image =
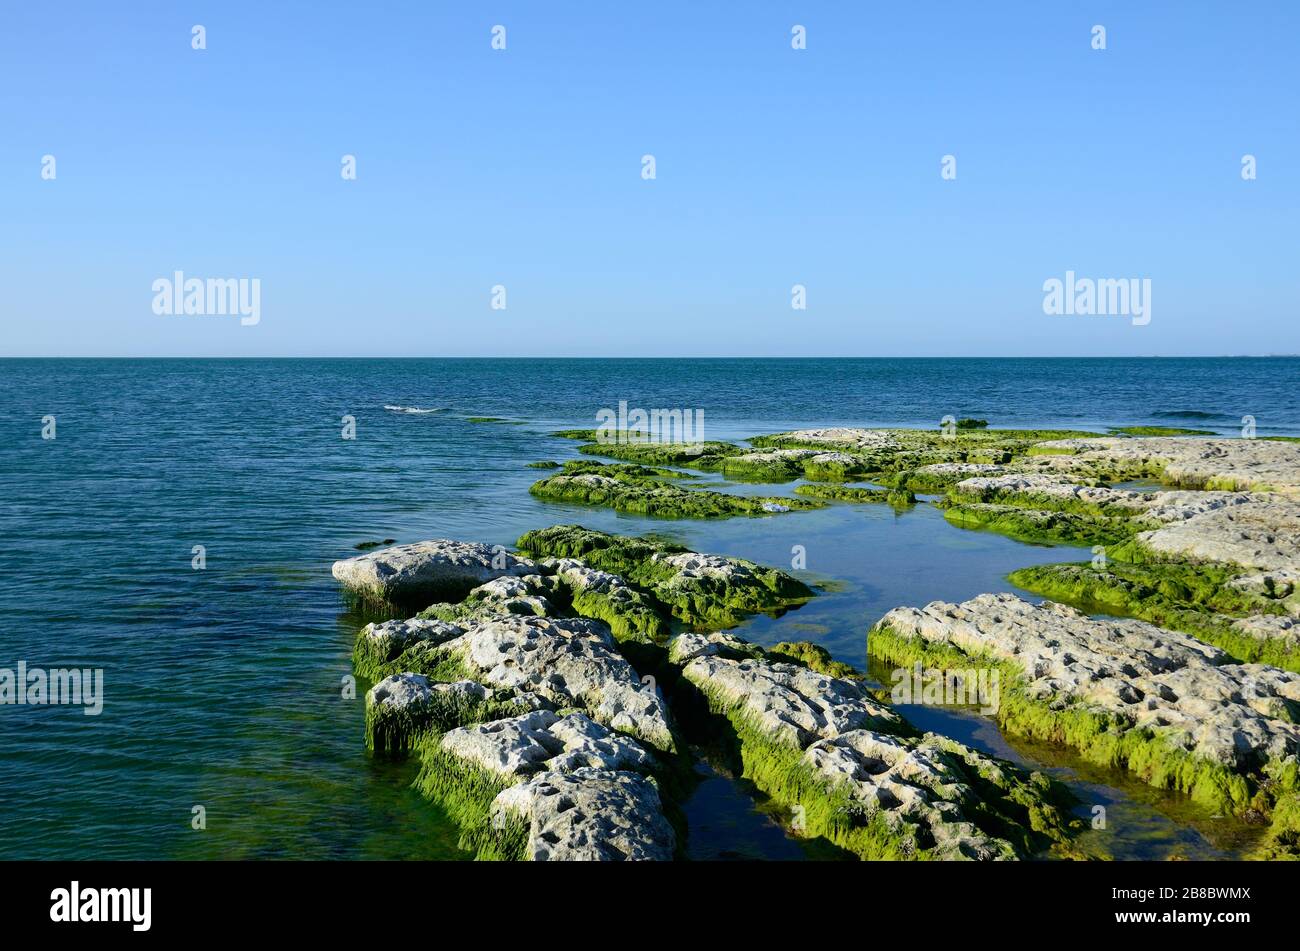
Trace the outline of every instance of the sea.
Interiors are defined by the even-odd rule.
[[[1088,558],[1086,549],[1029,545],[948,525],[934,506],[833,505],[823,510],[719,521],[670,521],[538,501],[527,490],[539,474],[528,462],[578,458],[577,442],[552,435],[562,428],[595,428],[601,411],[627,407],[701,412],[704,438],[726,440],[812,426],[937,427],[945,416],[987,418],[991,427],[1106,429],[1134,425],[1179,426],[1231,436],[1300,435],[1300,357],[1175,359],[566,359],[0,360],[0,670],[74,668],[102,671],[102,711],[67,705],[0,704],[0,858],[465,859],[446,816],[410,788],[415,767],[368,756],[363,739],[365,680],[349,691],[351,646],[363,619],[349,611],[329,568],[365,543],[446,537],[510,545],[526,530],[562,522],[627,533],[657,532],[689,546],[789,568],[798,546],[821,597],[779,618],[757,617],[738,632],[760,642],[813,639],[840,659],[866,667],[866,630],[892,607],[1013,589],[1005,575],[1028,564]],[[1008,740],[975,712],[913,708],[915,723],[1061,776],[1080,796],[1080,816],[1108,818],[1093,832],[1117,858],[1230,858],[1249,846],[1256,831],[1058,752]],[[699,787],[686,804],[690,858],[807,859],[826,855],[784,832],[779,816],[742,780],[701,759]],[[794,486],[726,485],[726,491],[788,494]]]

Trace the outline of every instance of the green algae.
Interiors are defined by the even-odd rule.
[[[956,425],[957,430],[971,430],[987,428],[989,422],[985,419],[979,418],[963,418],[956,420]]]
[[[551,460],[542,460],[526,464],[526,468],[545,469],[557,469],[561,467],[559,462]]]
[[[642,644],[664,645],[671,634],[671,625],[657,601],[644,593],[632,588],[627,589],[621,598],[590,588],[574,588],[571,598],[572,609],[578,615],[600,621],[607,625],[617,641]]]
[[[799,486],[794,490],[796,494],[830,500],[859,503],[886,503],[899,507],[906,507],[916,503],[915,495],[908,489],[879,489],[818,483]]]
[[[720,467],[723,459],[729,456],[738,455],[745,451],[740,447],[730,443],[711,441],[684,443],[665,443],[633,440],[625,441],[595,442],[579,447],[580,453],[602,456],[645,465],[689,467],[712,471]]]
[[[354,550],[361,551],[367,551],[372,549],[391,545],[395,543],[395,539],[389,538],[382,540],[370,540],[361,542],[354,545]]]
[[[460,829],[460,845],[481,860],[519,861],[525,859],[528,825],[516,817],[506,817],[503,821],[492,816],[492,804],[499,794],[514,784],[484,769],[442,751],[440,734],[428,734],[421,738],[419,745],[421,768],[413,785],[425,797],[436,802]]]
[[[650,538],[615,535],[588,529],[578,525],[561,525],[527,532],[517,542],[518,549],[533,557],[577,558],[589,566],[620,575],[629,584],[654,597],[669,613],[688,624],[732,626],[751,614],[776,612],[803,603],[814,595],[811,589],[787,573],[741,559],[727,559],[740,570],[733,576],[702,571],[686,575],[665,560],[670,556],[689,554],[687,549],[673,543]]]
[[[774,661],[794,663],[825,675],[841,679],[860,680],[864,677],[856,668],[849,664],[834,659],[826,648],[808,641],[781,642],[765,651],[767,658]]]
[[[1123,541],[1140,531],[1141,527],[1125,518],[1089,515],[1081,512],[1028,509],[1010,505],[986,503],[955,503],[949,500],[941,504],[946,521],[961,528],[992,531],[1019,540],[1034,543],[1108,545]]]
[[[1024,689],[1023,672],[1016,664],[987,655],[965,652],[949,644],[937,644],[899,635],[882,623],[873,627],[868,636],[868,653],[888,663],[909,667],[917,662],[934,669],[985,669],[998,672],[1001,688],[996,720],[1003,732],[1073,749],[1085,760],[1104,767],[1126,769],[1151,786],[1184,794],[1201,805],[1240,814],[1259,805],[1253,797],[1259,777],[1250,777],[1176,747],[1168,740],[1117,715],[1066,698],[1050,701],[1033,698]]]
[[[597,474],[630,482],[652,482],[665,479],[694,479],[699,477],[694,474],[664,467],[625,463],[602,463],[595,460],[571,460],[562,466],[565,475]]]
[[[679,689],[691,693],[694,705],[708,713],[696,727],[708,731],[738,766],[737,771],[778,804],[800,815],[800,825],[794,832],[801,837],[823,839],[865,860],[927,860],[936,843],[929,824],[904,815],[892,816],[857,799],[848,783],[835,783],[817,773],[806,761],[802,749],[768,735],[739,703],[731,702],[708,688],[682,681]],[[978,829],[1007,843],[1002,858],[1027,857],[1054,843],[1065,843],[1081,826],[1068,816],[1069,793],[1042,774],[1029,774],[1006,763],[981,770],[956,753],[958,743],[939,739],[946,747],[945,764],[962,778],[973,793],[962,806]],[[887,723],[863,724],[865,729],[883,729]]]
[[[366,725],[366,745],[371,751],[401,758],[415,750],[425,736],[436,735],[458,727],[520,715],[528,710],[510,691],[491,692],[482,700],[469,700],[463,694],[434,691],[429,702],[413,709],[382,704],[371,704],[367,695]]]
[[[1007,579],[1019,587],[1093,613],[1097,611],[1141,619],[1165,628],[1185,632],[1224,650],[1239,662],[1266,664],[1300,672],[1300,646],[1280,639],[1255,637],[1233,626],[1233,620],[1253,614],[1287,615],[1284,607],[1277,601],[1229,587],[1228,582],[1243,572],[1221,566],[1172,563],[1129,564],[1109,561],[1104,568],[1084,563],[1037,566],[1014,571]]]
[[[782,512],[820,508],[823,504],[798,499],[739,496],[703,489],[688,490],[666,483],[652,483],[639,477],[601,472],[598,478],[596,474],[558,475],[538,481],[531,486],[530,494],[547,501],[602,506],[621,512],[667,518],[725,518],[739,516],[761,516]]]

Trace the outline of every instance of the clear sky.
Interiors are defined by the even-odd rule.
[[[1193,355],[1300,353],[1300,2],[622,2],[63,2],[7,3],[0,18],[0,267],[4,356],[907,355]],[[188,276],[260,279],[261,321],[155,315],[151,284],[179,269]],[[1043,282],[1069,270],[1088,278],[1150,278],[1152,320],[1045,316]],[[807,310],[791,309],[791,285],[807,286]],[[357,180],[340,177],[343,155],[356,155]],[[1244,154],[1257,156],[1257,180],[1242,180]],[[806,26],[807,50],[791,49],[793,25]],[[206,50],[191,49],[192,25],[206,27]],[[956,156],[956,180],[940,177],[942,156]],[[1105,25],[1107,50],[1092,50],[1093,25]],[[491,49],[493,25],[506,26],[506,50]],[[642,155],[655,155],[657,179],[642,179]],[[489,306],[495,284],[506,286],[506,310]],[[55,156],[55,179],[41,178],[43,155]]]

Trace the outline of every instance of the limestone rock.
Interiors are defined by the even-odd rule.
[[[683,677],[718,705],[738,708],[741,715],[769,738],[801,749],[818,739],[830,739],[857,728],[904,730],[904,722],[898,714],[876,700],[857,682],[829,677],[797,665],[750,659],[737,660],[706,652],[697,654],[683,666]]]
[[[384,602],[422,606],[435,601],[459,601],[474,587],[505,575],[516,576],[536,573],[536,567],[530,562],[487,544],[438,539],[391,547],[335,562],[332,569],[333,576],[346,587],[358,594]]]
[[[538,710],[524,715],[455,729],[444,734],[440,742],[441,750],[448,755],[511,782],[541,771],[569,772],[586,766],[606,770],[649,769],[654,758],[636,742],[613,732],[579,712],[562,717],[549,710]]]
[[[441,648],[457,659],[486,684],[538,693],[559,706],[579,706],[601,723],[637,737],[664,751],[674,749],[671,718],[659,689],[643,684],[635,669],[618,652],[606,625],[586,619],[552,619],[508,614],[469,625],[465,633]]]
[[[1247,771],[1263,760],[1294,756],[1300,746],[1300,727],[1282,716],[1290,703],[1300,700],[1300,675],[1264,665],[1231,665],[1223,652],[1192,637],[1136,620],[1096,619],[1053,601],[1035,605],[1008,594],[984,594],[961,604],[934,602],[922,608],[897,608],[880,622],[898,636],[951,645],[971,654],[985,653],[1012,663],[1026,675],[1028,695],[1045,701],[1074,700],[1164,736],[1171,744],[1209,760]]]
[[[493,804],[494,823],[500,824],[515,818],[528,824],[525,857],[535,861],[616,861],[671,860],[675,849],[675,834],[663,815],[658,791],[653,781],[636,773],[584,767],[570,773],[547,772],[500,792]]]

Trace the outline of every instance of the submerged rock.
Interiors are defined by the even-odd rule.
[[[333,576],[352,592],[372,600],[401,605],[426,605],[434,601],[454,601],[463,598],[472,588],[504,575],[516,576],[536,573],[536,568],[531,563],[510,554],[500,547],[441,539],[387,548],[335,562],[332,569]]]
[[[494,825],[505,826],[516,820],[527,826],[523,858],[536,861],[636,861],[672,859],[677,845],[673,829],[664,817],[659,795],[653,780],[636,773],[585,767],[569,772],[547,772],[500,792],[492,805]]]

